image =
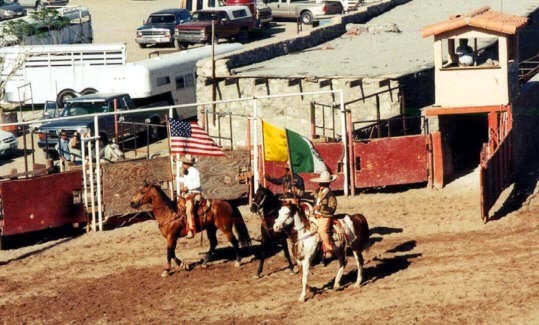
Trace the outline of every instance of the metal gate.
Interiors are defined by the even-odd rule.
[[[502,192],[513,182],[513,168],[512,145],[513,138],[512,129],[512,115],[510,106],[503,106],[500,111],[490,112],[488,116],[489,134],[489,138],[488,143],[483,144],[480,157],[480,190],[481,216],[483,221],[487,222],[489,218],[489,212]]]
[[[416,135],[414,136],[407,136],[378,139],[364,142],[355,141],[352,145],[353,165],[354,170],[353,177],[355,184],[354,188],[364,188],[419,183],[428,181],[429,174],[428,169],[429,153],[428,149],[429,135]]]
[[[355,138],[350,147],[351,156],[352,188],[365,188],[418,183],[429,181],[429,172],[431,164],[431,140],[426,121],[419,117],[400,117],[384,120],[353,122],[351,138]],[[357,124],[366,124],[367,126],[356,128]]]

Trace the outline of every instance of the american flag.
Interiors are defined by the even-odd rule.
[[[188,153],[193,155],[206,156],[224,156],[224,153],[218,145],[214,143],[213,139],[195,122],[191,122],[183,120],[172,119],[169,120],[171,141],[170,140],[171,149],[171,153],[187,154]]]

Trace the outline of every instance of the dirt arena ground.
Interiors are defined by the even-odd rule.
[[[362,212],[367,216],[375,243],[365,255],[366,276],[360,290],[349,286],[356,274],[351,262],[345,271],[345,288],[341,291],[329,290],[337,268],[335,261],[326,267],[316,265],[309,279],[313,289],[305,303],[297,303],[300,287],[300,277],[284,270],[285,261],[281,252],[268,260],[263,279],[254,279],[257,263],[246,250],[240,270],[227,260],[227,243],[219,240],[223,259],[213,262],[207,270],[197,266],[189,272],[183,271],[166,278],[160,278],[165,258],[164,241],[158,231],[155,221],[151,220],[100,233],[91,233],[32,246],[0,252],[0,314],[4,324],[41,323],[185,323],[195,321],[210,323],[340,323],[348,322],[405,324],[410,323],[495,323],[530,324],[539,322],[539,273],[534,270],[539,263],[539,200],[533,193],[518,210],[485,224],[480,220],[476,172],[451,183],[442,190],[409,189],[396,193],[363,193],[353,198],[339,197],[339,212]],[[199,236],[192,240],[181,239],[176,253],[193,264],[200,259],[199,253],[207,250],[207,240],[201,247]],[[259,237],[259,220],[241,207],[252,237]]]
[[[429,324],[452,323],[491,324],[496,323],[539,324],[539,272],[534,271],[539,262],[539,198],[533,181],[532,192],[516,210],[486,224],[480,220],[477,171],[449,184],[442,190],[415,188],[389,193],[379,192],[363,193],[353,198],[339,197],[339,212],[360,212],[366,215],[370,225],[374,244],[365,255],[365,278],[360,290],[350,286],[356,274],[351,262],[345,271],[345,288],[340,291],[329,290],[337,269],[335,262],[326,267],[318,265],[311,269],[310,284],[313,288],[304,304],[296,302],[300,289],[300,277],[284,269],[285,261],[281,251],[267,261],[263,279],[254,279],[258,262],[245,249],[240,270],[226,259],[229,252],[227,243],[220,238],[221,258],[205,269],[198,266],[188,272],[183,271],[166,278],[159,277],[165,261],[165,243],[154,220],[150,220],[100,233],[90,233],[0,252],[0,323],[5,324],[113,324],[205,323],[272,323],[328,323]],[[156,3],[171,5],[171,0],[149,1],[126,1],[79,0],[85,5],[104,4],[93,12],[97,35],[109,34],[111,39],[99,35],[95,41],[111,41],[116,37],[134,46],[133,31],[145,15],[153,10]],[[202,244],[199,235],[193,240],[181,239],[176,254],[195,265],[208,246],[206,239]],[[244,205],[241,209],[253,239],[259,237],[259,221]],[[109,28],[107,23],[123,21],[126,26]],[[129,59],[144,58],[147,52],[138,52]],[[509,189],[503,197],[519,196]],[[134,8],[144,8],[144,14],[134,14]],[[117,9],[130,4],[130,11]]]

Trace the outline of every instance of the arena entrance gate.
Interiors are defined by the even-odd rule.
[[[391,119],[368,121],[359,121],[351,122],[349,138],[353,139],[350,144],[352,177],[352,189],[359,188],[381,187],[386,186],[419,183],[430,181],[432,167],[432,150],[431,139],[426,121],[423,117],[413,117],[399,116]]]
[[[480,156],[480,180],[481,214],[482,220],[486,223],[489,218],[489,211],[495,203],[504,189],[506,189],[513,181],[513,168],[512,145],[513,140],[512,125],[512,118],[511,105],[501,106],[499,111],[493,111],[488,113],[489,137],[488,142],[483,145]]]

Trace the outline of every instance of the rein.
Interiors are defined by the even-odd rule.
[[[162,223],[158,221],[157,220],[158,226],[165,226],[172,222],[177,220],[180,219],[185,218],[185,215],[181,215],[180,217],[180,215],[176,213],[176,217],[166,221]]]

